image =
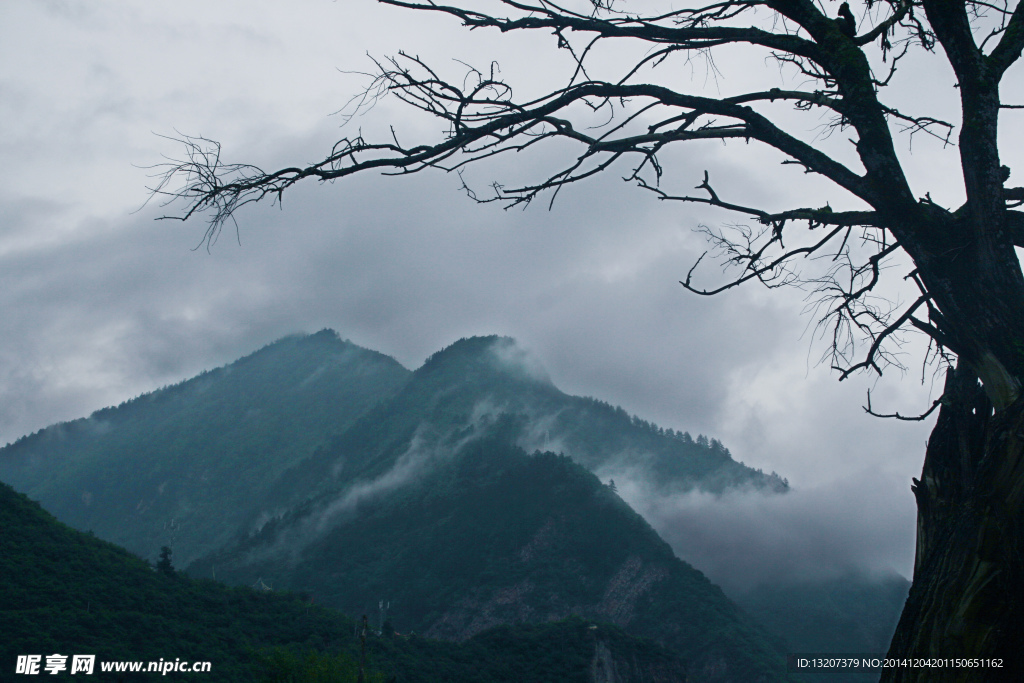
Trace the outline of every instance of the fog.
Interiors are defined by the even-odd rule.
[[[762,584],[823,581],[851,575],[884,576],[913,564],[914,529],[894,522],[916,513],[912,499],[894,513],[890,500],[899,499],[904,482],[866,471],[834,483],[808,488],[795,488],[782,495],[752,491],[730,491],[720,495],[697,491],[671,496],[653,494],[642,484],[622,476],[614,478],[620,494],[652,524],[679,556],[703,572],[730,593],[738,594]]]
[[[387,353],[411,368],[461,336],[499,334],[516,338],[561,390],[610,402],[664,427],[720,439],[739,460],[790,479],[792,493],[773,498],[743,495],[657,499],[619,485],[623,495],[653,522],[681,555],[726,585],[742,585],[757,576],[828,575],[848,567],[911,573],[914,519],[910,479],[919,473],[930,423],[908,424],[869,418],[861,409],[869,388],[877,410],[909,414],[925,410],[935,396],[930,369],[921,375],[919,347],[905,347],[907,371],[838,381],[825,362],[803,291],[744,287],[709,300],[687,294],[678,284],[707,246],[694,227],[726,225],[736,217],[699,206],[671,205],[621,182],[621,168],[565,191],[550,211],[539,205],[507,212],[467,200],[456,176],[433,172],[405,178],[360,177],[333,184],[296,186],[281,206],[250,206],[208,251],[200,246],[205,224],[153,220],[177,209],[146,203],[153,165],[181,153],[175,131],[223,141],[225,158],[273,168],[318,160],[339,135],[340,117],[332,117],[362,85],[369,58],[408,49],[449,69],[462,68],[452,58],[483,64],[499,59],[503,76],[538,90],[556,84],[570,62],[547,35],[506,36],[461,30],[457,22],[382,7],[371,0],[277,4],[268,2],[11,2],[0,4],[0,114],[6,130],[0,149],[0,441],[7,442],[59,420],[72,419],[233,360],[287,334],[331,327],[357,344]],[[850,205],[849,197],[751,145],[698,145],[666,158],[670,188],[690,191],[708,170],[723,196],[776,207]],[[899,146],[915,191],[954,206],[963,196],[955,148],[918,137]],[[900,106],[948,108],[953,80],[947,68],[921,59],[910,63],[929,77],[900,81]],[[351,126],[378,133],[394,123],[410,141],[438,135],[437,127],[387,101]],[[715,80],[697,73],[693,88],[733,88],[778,75],[740,55],[722,57]],[[557,150],[482,169],[467,179],[477,187],[538,177],[558,155]],[[1015,129],[1006,126],[1006,164],[1023,169]],[[826,143],[848,155],[850,144],[839,135]],[[812,138],[821,121],[810,121],[800,131]]]

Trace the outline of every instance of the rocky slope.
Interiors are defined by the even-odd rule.
[[[413,465],[403,458],[376,478],[319,497],[287,512],[238,544],[193,563],[188,572],[246,585],[261,579],[276,588],[308,590],[318,602],[352,614],[377,613],[382,601],[396,630],[462,642],[501,624],[537,624],[575,616],[620,627],[630,633],[652,639],[682,656],[691,681],[780,681],[784,659],[778,646],[699,572],[678,559],[654,531],[607,486],[567,457],[544,452],[530,455],[507,441],[516,425],[499,420],[478,435]],[[415,478],[400,474],[415,468]]]

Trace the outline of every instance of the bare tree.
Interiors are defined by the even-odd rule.
[[[918,420],[939,409],[920,480],[913,485],[919,511],[914,584],[889,654],[896,657],[997,659],[1004,668],[946,668],[941,680],[1024,679],[1024,403],[1024,276],[1014,248],[1024,244],[1024,188],[1006,186],[1011,171],[999,161],[999,115],[1022,105],[1001,103],[999,85],[1024,48],[1024,7],[1001,0],[872,0],[836,9],[810,0],[711,0],[680,10],[681,1],[651,12],[652,1],[576,0],[565,7],[546,0],[453,0],[450,6],[427,0],[378,0],[407,10],[448,14],[470,29],[549,32],[557,48],[570,51],[575,66],[561,87],[536,98],[518,99],[493,67],[447,79],[419,58],[404,54],[377,62],[371,85],[354,104],[352,114],[388,94],[445,122],[447,133],[422,145],[346,136],[317,164],[272,171],[221,162],[219,144],[200,138],[184,138],[186,158],[171,164],[155,192],[187,203],[176,219],[206,214],[210,241],[243,204],[280,197],[305,177],[325,181],[376,169],[401,174],[437,169],[459,172],[478,161],[551,143],[574,143],[578,150],[555,172],[521,187],[493,184],[486,195],[463,187],[477,201],[519,205],[628,162],[626,178],[663,200],[705,204],[748,217],[749,224],[706,232],[714,254],[736,269],[718,286],[698,286],[699,259],[680,284],[699,295],[712,295],[754,279],[770,287],[800,285],[814,291],[818,324],[830,341],[828,359],[842,379],[857,371],[878,373],[899,362],[898,346],[905,333],[923,334],[929,341],[926,359],[948,365],[944,394]],[[755,142],[778,151],[782,159],[841,187],[860,210],[835,211],[829,206],[772,211],[723,197],[705,170],[695,191],[674,194],[661,180],[669,146],[704,140]],[[732,45],[759,51],[789,76],[790,88],[768,87],[735,95],[711,96],[680,75],[680,60],[712,59]],[[884,98],[897,70],[911,67],[907,56],[922,52],[945,58],[955,74],[961,121],[947,122],[927,113],[900,111]],[[955,208],[930,195],[916,196],[895,150],[895,135],[928,134],[958,148],[966,202]],[[618,41],[641,43],[648,51],[610,78],[593,77],[590,58],[601,46]],[[856,147],[847,162],[818,135],[809,141],[785,129],[794,116],[824,114],[826,133],[845,131]],[[935,680],[930,669],[887,669],[885,680]],[[887,282],[901,279],[914,289],[905,302],[882,295]]]

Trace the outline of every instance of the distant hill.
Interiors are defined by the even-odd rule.
[[[834,652],[846,647],[848,652],[886,652],[910,588],[910,582],[901,576],[893,574],[877,578],[853,575],[824,581],[763,585],[737,597],[737,602],[764,624],[810,652]]]
[[[210,673],[169,673],[166,680],[194,680],[198,677],[220,683],[273,683],[286,681],[356,683],[359,646],[353,619],[311,603],[308,596],[239,588],[154,571],[148,564],[111,544],[66,527],[27,498],[0,483],[0,671],[0,681],[25,679],[14,673],[18,655],[55,655],[91,654],[96,656],[93,675],[98,680],[121,680],[117,675],[100,672],[101,662],[210,661]],[[534,682],[643,683],[684,680],[685,663],[675,654],[653,642],[628,635],[616,627],[577,619],[536,626],[507,627],[483,632],[462,645],[371,632],[367,641],[368,683],[427,683],[442,680],[452,683],[501,683]],[[78,680],[67,671],[57,675],[42,673],[47,679]]]
[[[470,424],[484,416],[502,413],[523,417],[517,441],[526,451],[542,450],[564,453],[596,474],[616,470],[647,481],[661,489],[688,490],[694,488],[717,493],[733,487],[749,487],[785,493],[789,486],[776,474],[767,475],[733,460],[727,448],[715,439],[667,430],[599,400],[566,395],[553,385],[539,362],[510,338],[493,336],[462,339],[432,356],[412,376],[404,390],[391,401],[391,405],[414,403],[426,408],[427,419],[433,424]]]
[[[763,585],[735,597],[737,604],[772,633],[782,638],[790,652],[819,653],[887,653],[910,588],[910,582],[901,576],[894,574],[880,577],[851,575],[836,579]],[[827,678],[834,683],[865,683],[878,680],[878,674],[863,674],[831,672]],[[822,675],[806,674],[800,680],[816,681],[822,679]]]
[[[0,450],[0,477],[39,499],[62,519],[152,559],[161,545],[171,545],[192,574],[239,584],[308,591],[316,602],[359,615],[388,600],[396,629],[470,644],[502,624],[520,630],[575,617],[624,629],[623,638],[648,637],[684,666],[689,681],[782,681],[782,649],[702,575],[674,556],[669,546],[596,475],[623,474],[665,491],[723,491],[733,486],[785,493],[786,481],[736,462],[719,441],[667,431],[602,402],[563,394],[530,356],[505,337],[461,339],[411,373],[389,358],[324,333],[286,338],[228,366],[71,423],[50,427]],[[573,627],[549,632],[569,639]]]
[[[622,472],[652,488],[681,491],[697,488],[716,493],[735,486],[784,493],[789,485],[775,473],[767,475],[735,461],[719,441],[663,429],[601,401],[567,395],[554,386],[537,362],[510,339],[493,336],[462,339],[430,357],[393,396],[382,402],[285,474],[267,500],[268,509],[292,505],[311,494],[381,474],[414,444],[418,448],[459,437],[468,438],[501,415],[515,417],[515,431],[508,437],[527,451],[548,450],[564,454],[600,476]]]
[[[259,532],[188,567],[191,575],[216,577],[246,585],[260,578],[279,588],[308,590],[319,602],[352,614],[375,613],[384,600],[388,618],[398,630],[461,642],[497,625],[545,622],[576,616],[612,624],[673,649],[687,662],[687,681],[782,681],[785,659],[780,649],[699,572],[678,559],[648,524],[603,483],[569,458],[549,453],[528,454],[507,440],[517,429],[514,419],[498,419],[488,429],[479,425],[473,437],[455,434],[447,449],[434,443],[418,452],[407,451],[376,477],[308,501],[265,525]]]
[[[737,463],[720,442],[664,430],[598,400],[569,396],[558,390],[535,361],[509,338],[483,337],[464,339],[433,355],[416,373],[407,370],[391,358],[340,339],[333,331],[287,337],[231,364],[74,421],[47,427],[0,450],[0,479],[38,500],[61,520],[153,560],[162,545],[170,545],[184,564],[223,545],[238,533],[247,533],[302,501],[373,474],[373,468],[386,468],[414,442],[421,444],[455,432],[471,433],[477,423],[505,413],[517,416],[519,431],[513,438],[526,449],[561,451],[603,477],[627,475],[647,482],[651,487],[719,491],[739,485],[784,492],[788,485],[775,474],[767,475]]]
[[[287,337],[233,363],[177,384],[93,413],[90,417],[48,427],[0,449],[0,479],[38,500],[61,520],[154,560],[161,545],[171,545],[183,563],[220,546],[258,513],[264,496],[282,472],[309,455],[326,437],[342,430],[404,383],[410,372],[389,357],[341,340],[327,330],[313,335]]]

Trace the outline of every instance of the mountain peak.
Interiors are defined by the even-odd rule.
[[[287,335],[268,344],[246,357],[256,355],[269,349],[282,348],[297,345],[319,345],[338,348],[357,347],[357,345],[348,340],[341,337],[334,329],[325,328],[315,333],[295,333]]]
[[[494,374],[505,375],[517,380],[551,385],[552,381],[543,365],[535,355],[520,346],[514,338],[504,336],[489,335],[485,336],[464,337],[430,356],[416,373],[423,374],[432,374],[436,372],[465,372],[473,374]]]

